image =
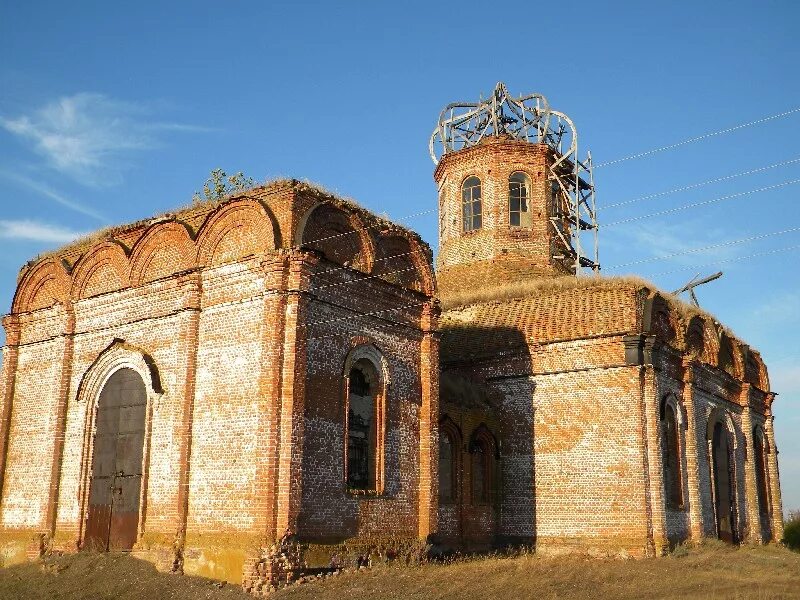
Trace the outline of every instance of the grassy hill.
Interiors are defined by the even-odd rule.
[[[362,600],[398,598],[431,600],[450,598],[515,600],[519,598],[705,598],[800,598],[800,555],[776,546],[734,548],[712,543],[690,551],[681,551],[662,559],[636,560],[602,560],[576,558],[544,558],[531,555],[514,558],[489,558],[460,561],[445,565],[401,566],[383,566],[357,572],[344,573],[316,582],[291,586],[271,596],[277,600],[342,600],[353,597]],[[159,573],[151,565],[127,556],[84,553],[72,556],[50,557],[38,562],[0,569],[0,598],[85,600],[94,599],[137,599],[156,600],[177,599],[242,600],[251,598],[236,587],[198,578]]]

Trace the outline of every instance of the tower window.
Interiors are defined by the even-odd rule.
[[[511,226],[530,226],[529,202],[531,186],[529,177],[524,172],[513,172],[509,178],[509,222]]]
[[[478,177],[470,176],[462,183],[463,228],[465,232],[480,229],[482,224],[481,180]]]

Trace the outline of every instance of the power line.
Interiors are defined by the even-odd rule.
[[[666,275],[693,269],[715,266],[721,264],[738,262],[764,256],[800,249],[800,244],[762,252],[729,259],[723,259],[712,262],[696,265],[691,265],[657,273],[650,275],[652,277]]]
[[[600,227],[605,228],[649,218],[673,213],[697,207],[704,206],[727,200],[736,198],[800,183],[800,179],[795,179],[777,184],[743,192],[731,194],[700,202],[685,205],[648,214],[631,217],[606,224]]]
[[[732,179],[765,171],[774,168],[800,162],[800,158],[793,159],[754,169],[692,184],[687,185],[662,192],[654,193],[600,207],[596,210],[603,210],[631,204],[640,201],[669,195]]]
[[[713,137],[745,128],[762,123],[794,114],[800,112],[800,106],[799,107],[777,114],[727,128],[711,132],[690,138],[671,144],[655,148],[627,156],[593,165],[595,169],[647,156]]]
[[[609,269],[617,269],[628,266],[663,260],[667,260],[676,257],[701,252],[712,249],[720,248],[749,242],[794,232],[800,231],[800,227],[796,227],[775,232],[767,233],[705,246],[672,253],[667,255],[647,258],[611,266]]]

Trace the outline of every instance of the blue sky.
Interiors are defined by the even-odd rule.
[[[426,144],[440,110],[447,102],[485,97],[501,79],[514,94],[540,92],[576,122],[582,146],[590,148],[598,167],[595,173],[601,224],[601,260],[607,273],[636,272],[671,291],[696,274],[724,270],[723,278],[698,290],[701,304],[764,354],[778,398],[775,410],[785,508],[800,508],[800,281],[796,265],[800,245],[800,72],[799,4],[792,2],[563,3],[559,5],[411,2],[227,2],[48,3],[32,1],[0,4],[0,312],[8,313],[19,268],[26,261],[81,232],[138,219],[187,203],[212,169],[241,170],[258,180],[283,176],[311,180],[396,219],[433,208],[437,198]],[[791,111],[788,115],[629,160],[617,159]],[[435,245],[436,217],[431,213],[404,221]]]

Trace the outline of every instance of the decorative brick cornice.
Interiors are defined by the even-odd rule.
[[[6,345],[11,346],[18,346],[20,342],[21,329],[20,322],[18,315],[12,314],[3,316],[2,323],[6,333]]]
[[[628,335],[623,337],[623,341],[625,346],[625,360],[627,365],[632,366],[648,365],[653,363],[653,350],[656,338],[655,336],[643,334],[638,334],[634,335]]]

